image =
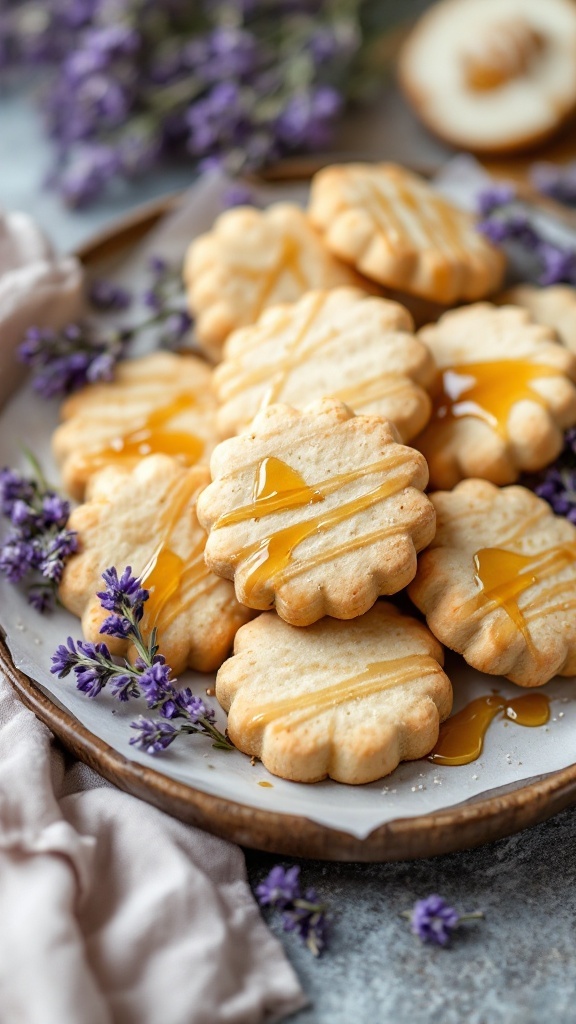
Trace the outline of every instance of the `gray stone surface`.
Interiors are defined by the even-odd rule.
[[[576,921],[574,888],[576,869],[576,812],[570,810],[536,829],[478,850],[426,861],[385,865],[341,865],[301,861],[304,884],[314,886],[336,911],[330,950],[316,962],[295,936],[282,934],[277,919],[271,916],[270,925],[280,936],[310,998],[311,1006],[292,1018],[294,1024],[539,1024],[543,1020],[564,1024],[576,1021]],[[69,249],[132,205],[190,183],[191,171],[184,167],[167,168],[82,214],[66,212],[53,195],[39,187],[49,161],[31,99],[18,91],[0,98],[0,206],[30,210],[40,221],[62,250]],[[437,891],[462,910],[483,909],[486,920],[463,928],[450,950],[421,946],[399,914],[418,898]],[[385,154],[390,134],[369,132],[369,144],[363,145],[370,121],[351,124],[340,140],[353,151],[361,147],[374,155]],[[403,138],[410,151],[404,158],[424,153],[423,162],[439,160],[443,150],[419,136],[413,124]],[[247,851],[247,862],[252,881],[256,884],[279,858]],[[394,95],[388,94],[383,107],[393,119],[397,115]]]

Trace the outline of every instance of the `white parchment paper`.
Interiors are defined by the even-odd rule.
[[[0,620],[16,665],[40,684],[41,688],[95,734],[125,756],[205,792],[260,809],[297,814],[362,838],[386,821],[425,814],[466,801],[481,794],[569,766],[576,758],[576,689],[574,680],[554,680],[544,690],[551,700],[551,720],[547,726],[529,729],[505,720],[495,720],[489,728],[481,759],[464,767],[439,767],[426,760],[403,764],[388,778],[369,785],[351,787],[329,781],[309,786],[273,778],[260,763],[252,766],[249,759],[239,752],[225,753],[213,749],[208,738],[183,739],[155,760],[129,745],[131,721],[147,708],[136,701],[124,706],[103,692],[93,701],[75,689],[73,680],[59,680],[50,674],[51,654],[68,635],[80,637],[79,621],[62,609],[44,618],[30,608],[18,590],[0,579]],[[152,253],[180,260],[191,237],[207,229],[221,209],[225,180],[214,176],[201,180],[188,194],[179,210],[164,221],[140,247],[115,267],[115,276],[131,284],[143,280],[146,257]],[[49,479],[57,483],[58,474],[50,453],[50,437],[58,419],[58,407],[39,398],[27,387],[18,392],[0,415],[0,465],[23,466],[22,447],[27,445],[38,455]],[[455,711],[473,699],[496,690],[509,699],[525,692],[503,679],[481,675],[465,665],[459,657],[450,654],[446,668],[455,687]],[[303,199],[306,189],[271,187],[258,191],[262,204],[280,198]],[[210,703],[204,692],[213,685],[214,677],[189,673],[180,679]],[[219,710],[219,725],[225,727],[225,715]],[[258,785],[264,780],[272,784],[270,788]]]

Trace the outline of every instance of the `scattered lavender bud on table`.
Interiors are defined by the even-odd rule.
[[[416,901],[412,910],[403,912],[402,915],[410,921],[411,929],[416,936],[424,943],[433,943],[444,947],[449,944],[453,932],[459,927],[462,922],[484,918],[483,912],[478,911],[465,914],[461,914],[454,908],[448,905],[442,897],[437,894],[433,894],[424,899]]]
[[[319,901],[316,891],[311,888],[302,893],[300,885],[300,866],[293,866],[287,869],[280,865],[276,865],[262,882],[255,889],[256,898],[261,906],[275,909],[281,912],[284,931],[295,931],[316,957],[326,948],[330,918],[327,905]]]
[[[89,290],[89,298],[92,305],[96,308],[102,311],[123,311],[131,305],[132,300],[132,296],[129,290],[116,284],[112,281],[105,279],[93,280]]]
[[[124,703],[136,698],[144,698],[148,707],[158,711],[161,717],[155,720],[141,715],[130,726],[136,733],[129,742],[152,755],[162,753],[181,735],[200,733],[212,738],[214,748],[232,750],[233,746],[215,725],[215,712],[188,688],[177,690],[169,666],[158,650],[156,630],[146,639],[140,626],[149,594],[127,566],[120,576],[114,566],[102,573],[105,589],[97,594],[103,609],[110,612],[101,627],[101,634],[130,641],[138,654],[133,663],[125,659],[114,659],[105,643],[93,643],[71,639],[58,647],[52,658],[51,672],[59,678],[65,678],[72,672],[76,678],[76,688],[95,699],[108,686],[113,697]]]
[[[576,205],[576,161],[563,165],[559,165],[547,162],[537,162],[531,166],[530,179],[532,185],[538,192],[566,205]]]
[[[576,428],[571,428],[565,433],[563,450],[554,463],[539,473],[526,479],[526,484],[534,490],[537,495],[549,503],[554,513],[563,516],[576,525]]]

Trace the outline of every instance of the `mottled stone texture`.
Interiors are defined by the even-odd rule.
[[[536,828],[479,849],[428,860],[387,864],[330,864],[301,860],[302,885],[312,885],[339,913],[333,925],[330,949],[316,961],[295,935],[282,933],[277,914],[268,914],[270,926],[281,939],[312,1005],[290,1019],[290,1024],[539,1024],[543,1021],[572,1024],[576,1021],[576,810],[569,810]],[[461,911],[483,909],[486,920],[462,925],[449,949],[421,945],[399,913],[433,891],[441,894]],[[280,858],[246,851],[251,882],[255,885]]]

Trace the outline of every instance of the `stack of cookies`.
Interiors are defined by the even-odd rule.
[[[70,516],[82,544],[67,566],[60,590],[63,604],[81,617],[86,639],[98,640],[102,614],[95,596],[103,568],[130,564],[151,594],[143,626],[158,629],[160,649],[174,669],[218,670],[215,694],[228,714],[228,732],[238,748],[284,778],[313,783],[326,777],[353,784],[375,781],[404,761],[429,754],[452,704],[452,687],[442,668],[444,643],[478,669],[530,687],[576,671],[576,528],[516,481],[556,460],[566,428],[576,424],[576,298],[528,288],[503,297],[504,256],[479,234],[472,219],[400,166],[355,164],[324,169],[313,181],[308,211],[283,203],[264,210],[240,207],[219,217],[212,231],[191,243],[184,271],[201,349],[215,366],[190,355],[158,354],[124,364],[113,384],[89,387],[67,402],[53,442],[67,488],[83,501]],[[441,317],[416,333],[411,311],[425,306]],[[405,613],[408,596],[428,622]],[[402,593],[402,610],[386,599]]]

